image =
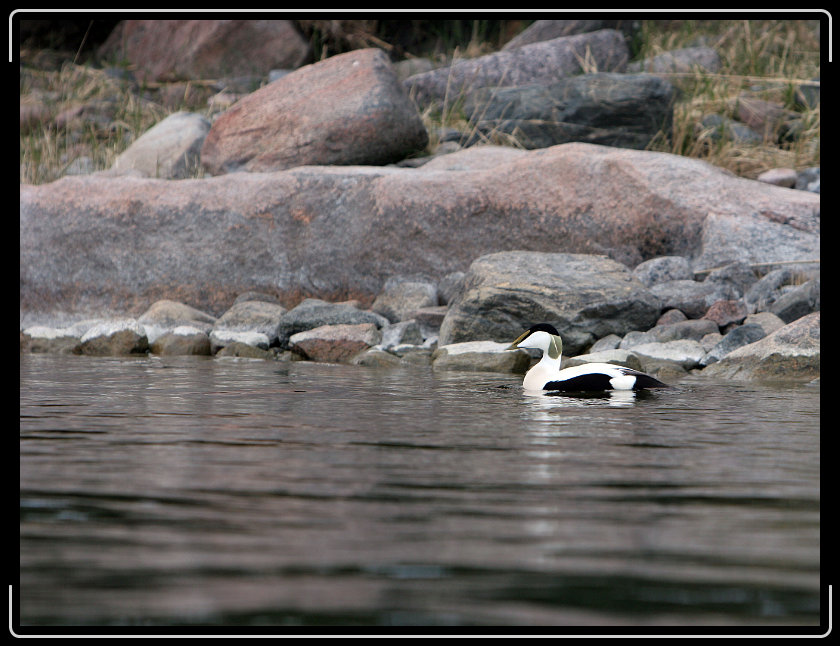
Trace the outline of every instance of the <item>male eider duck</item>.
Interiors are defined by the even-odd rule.
[[[648,388],[663,388],[669,386],[649,375],[629,368],[606,363],[591,363],[560,370],[562,341],[556,329],[548,324],[542,323],[533,326],[517,338],[507,349],[527,348],[542,350],[541,360],[529,370],[524,377],[523,386],[526,390],[539,390],[563,392],[618,390],[638,390]]]

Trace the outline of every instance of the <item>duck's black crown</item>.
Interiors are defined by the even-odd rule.
[[[529,329],[529,333],[533,333],[539,331],[543,331],[555,336],[559,336],[559,334],[555,327],[549,324],[545,323],[541,323],[533,325]]]

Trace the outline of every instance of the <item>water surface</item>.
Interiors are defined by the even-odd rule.
[[[488,373],[437,373],[422,367],[382,370],[341,365],[199,358],[103,358],[44,355],[20,355],[20,621],[23,626],[86,625],[376,625],[818,626],[820,593],[819,387],[718,383],[691,377],[670,391],[598,397],[524,395],[517,376]]]

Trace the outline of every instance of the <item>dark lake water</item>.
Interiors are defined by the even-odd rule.
[[[21,625],[172,626],[386,626],[817,626],[820,622],[820,387],[719,384],[693,376],[669,391],[622,397],[527,396],[518,376],[487,373],[437,373],[422,367],[382,370],[342,365],[192,358],[121,359],[21,354],[20,361],[20,556],[19,609]]]

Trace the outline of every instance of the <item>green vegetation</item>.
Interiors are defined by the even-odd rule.
[[[768,168],[787,167],[798,169],[820,165],[820,106],[808,107],[796,100],[796,87],[820,75],[819,21],[691,21],[643,21],[632,46],[635,61],[671,50],[703,44],[717,49],[723,68],[714,73],[699,71],[670,75],[670,80],[681,90],[670,135],[661,132],[649,148],[704,159],[744,177],[754,177]],[[212,114],[206,100],[215,93],[210,79],[137,87],[117,75],[118,65],[106,72],[102,63],[82,63],[77,52],[61,53],[21,49],[20,86],[21,118],[20,141],[20,182],[41,184],[59,178],[82,159],[93,170],[103,170],[142,133],[173,111],[184,110]],[[437,63],[492,53],[531,21],[299,21],[303,32],[310,39],[316,59],[360,47],[382,47],[396,59],[423,56]],[[776,131],[765,133],[764,142],[748,144],[717,136],[714,128],[702,128],[701,119],[709,113],[735,117],[738,97],[746,91],[752,97],[774,102],[797,114],[795,133],[785,138]],[[470,130],[456,99],[441,112],[428,111],[422,115],[431,135],[430,152],[435,147],[440,126]],[[516,141],[509,137],[497,143],[516,145]]]

